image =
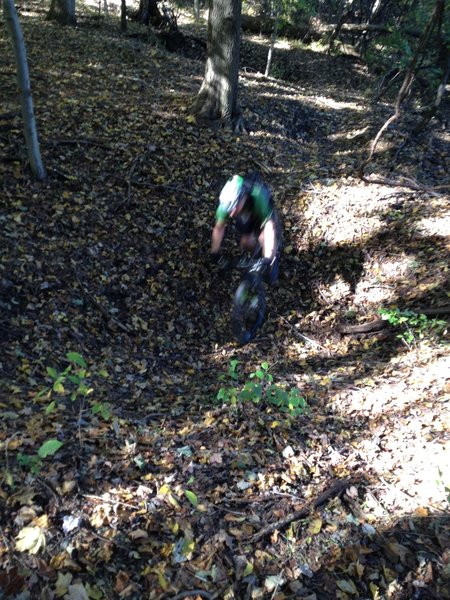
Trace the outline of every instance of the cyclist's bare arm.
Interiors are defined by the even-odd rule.
[[[260,237],[260,242],[263,249],[263,257],[271,260],[274,256],[276,249],[276,235],[274,223],[273,219],[271,217],[265,224],[263,228],[262,233]]]
[[[211,243],[211,253],[214,254],[219,252],[224,236],[226,227],[226,223],[223,221],[217,221],[214,227],[212,232]]]

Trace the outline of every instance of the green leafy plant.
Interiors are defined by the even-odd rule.
[[[289,389],[279,384],[275,384],[267,362],[262,363],[261,366],[248,376],[247,382],[242,383],[237,369],[238,364],[238,360],[232,360],[226,374],[223,374],[218,378],[225,383],[219,390],[217,394],[217,399],[223,402],[233,405],[243,402],[252,402],[256,404],[264,402],[273,406],[293,417],[303,414],[307,411],[307,405],[306,401],[297,388]]]
[[[430,319],[424,314],[417,313],[411,310],[401,310],[397,307],[389,309],[380,309],[379,314],[392,325],[401,329],[396,337],[401,340],[409,347],[418,340],[424,339],[426,337],[432,337],[435,335],[443,335],[448,327],[445,321],[437,319]]]
[[[49,439],[42,444],[36,454],[31,455],[20,453],[18,453],[17,458],[19,464],[33,473],[38,474],[42,468],[44,459],[55,454],[61,447],[63,443],[56,439]]]
[[[52,413],[61,399],[69,397],[72,402],[80,400],[81,410],[84,406],[85,402],[92,393],[93,389],[90,384],[89,379],[90,373],[88,372],[87,363],[79,353],[73,352],[65,354],[69,364],[61,373],[52,367],[47,367],[47,373],[53,381],[52,385],[43,389],[36,397],[36,399],[43,397],[47,398],[50,402],[45,409],[46,414]],[[110,404],[104,402],[90,401],[90,409],[93,415],[99,415],[106,421],[111,417]],[[108,377],[106,371],[100,371],[99,374],[104,377]]]

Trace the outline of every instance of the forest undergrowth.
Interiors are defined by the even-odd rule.
[[[394,96],[372,105],[378,81],[364,63],[282,43],[275,51],[273,77],[263,77],[268,40],[258,36],[243,37],[240,98],[251,132],[248,136],[197,128],[188,111],[203,78],[204,62],[192,40],[205,35],[204,26],[181,25],[190,45],[177,55],[166,52],[144,28],[121,36],[114,18],[100,22],[80,19],[78,28],[59,28],[26,2],[20,10],[28,56],[41,149],[48,176],[44,183],[33,181],[27,167],[12,52],[3,27],[0,32],[0,126],[2,250],[0,260],[0,411],[0,598],[34,599],[173,598],[307,600],[363,598],[396,600],[450,598],[449,350],[445,332],[449,310],[449,101],[419,139],[406,134],[416,115],[414,102],[382,139],[365,176],[383,183],[364,183],[357,175],[371,141],[393,110]],[[278,285],[269,292],[267,320],[254,343],[241,347],[231,337],[229,318],[236,275],[221,276],[208,262],[208,247],[218,193],[229,174],[259,171],[270,185],[283,220],[283,253]],[[274,379],[262,384],[298,391],[307,408],[295,417],[256,397],[224,403],[216,397],[223,386],[238,393],[263,364]],[[225,241],[225,252],[237,251],[232,231]]]

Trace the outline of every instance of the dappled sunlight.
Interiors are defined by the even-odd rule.
[[[368,133],[370,129],[368,125],[362,128],[340,131],[331,134],[327,137],[332,141],[343,140],[343,139],[348,140],[348,139],[353,140],[363,136]]]
[[[239,101],[252,132],[238,137],[226,128],[199,128],[189,111],[205,74],[203,55],[169,53],[154,45],[144,28],[122,35],[112,10],[106,19],[103,1],[89,0],[90,14],[74,29],[31,20],[26,33],[39,129],[49,178],[40,185],[31,179],[26,162],[13,67],[8,53],[0,52],[4,99],[0,133],[3,251],[0,263],[0,293],[4,420],[0,420],[0,453],[6,465],[1,488],[0,588],[10,565],[16,563],[20,589],[30,596],[165,598],[197,593],[205,597],[319,597],[319,585],[353,584],[342,596],[383,595],[388,588],[381,579],[414,578],[420,568],[398,559],[397,550],[437,573],[444,555],[445,534],[434,514],[447,509],[443,485],[433,483],[448,466],[448,380],[450,357],[441,329],[427,326],[407,339],[380,317],[379,309],[445,310],[448,303],[448,198],[439,190],[368,184],[357,178],[358,167],[384,110],[364,102],[374,78],[350,60],[278,44],[275,54],[276,79],[257,74],[265,62],[268,38],[245,40],[246,62],[240,81]],[[208,252],[219,193],[229,174],[259,171],[271,189],[283,223],[283,248],[277,285],[266,289],[267,316],[252,344],[237,344],[231,325],[233,296],[241,275],[216,269]],[[413,149],[408,175],[440,185],[439,155]],[[48,542],[38,556],[17,548],[17,538],[31,524]],[[61,379],[69,352],[81,352],[88,366]],[[239,254],[236,232],[230,226],[222,250],[226,258]],[[283,393],[292,391],[304,402],[294,417]],[[46,440],[59,442],[55,453],[41,456]],[[400,535],[394,531],[396,517],[409,517]],[[74,395],[78,384],[93,393]],[[0,29],[1,48],[8,43]]]
[[[401,286],[405,286],[409,287],[414,277],[414,272],[417,265],[417,261],[414,256],[408,256],[403,253],[393,256],[387,256],[381,249],[378,254],[368,258],[365,266],[367,275],[360,280],[356,287],[355,292],[354,301],[355,305],[373,304],[377,306],[394,301],[398,298],[399,290]]]
[[[313,102],[318,106],[322,108],[332,109],[337,111],[350,110],[357,112],[365,112],[367,109],[359,103],[353,102],[338,101],[333,98],[329,97],[321,96],[313,96]]]
[[[449,245],[450,243],[450,214],[440,216],[439,215],[421,218],[417,221],[415,225],[416,229],[421,235],[432,236],[441,236],[441,235],[449,237]]]
[[[375,437],[360,436],[356,446],[369,453],[373,467],[380,473],[385,473],[391,482],[401,475],[406,477],[409,499],[405,511],[430,504],[439,505],[444,498],[444,489],[436,483],[440,471],[449,473],[450,465],[450,444],[442,439],[441,433],[449,427],[449,413],[435,413],[430,398],[443,404],[450,399],[448,385],[442,375],[450,372],[450,357],[444,355],[428,359],[426,345],[403,353],[401,359],[394,357],[377,374],[363,375],[355,379],[353,388],[332,394],[330,398],[331,404],[338,414],[346,418],[364,414],[368,420],[368,427]],[[392,418],[398,425],[388,438],[384,437],[384,428]],[[338,382],[341,375],[338,371],[329,375]],[[398,447],[402,447],[402,455],[398,454]],[[430,435],[428,425],[434,433]],[[405,438],[409,442],[403,447]]]
[[[389,188],[375,189],[356,180],[347,182],[338,180],[328,183],[313,182],[310,194],[312,200],[304,214],[315,237],[331,244],[360,241],[376,234],[385,225],[377,211],[381,210],[383,203],[383,195],[386,199],[386,206],[390,203],[388,199],[390,192]],[[325,226],[324,216],[333,214],[332,225],[328,219]]]

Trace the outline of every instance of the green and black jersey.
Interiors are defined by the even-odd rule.
[[[240,233],[260,232],[268,220],[272,217],[274,209],[272,195],[268,186],[261,180],[259,176],[252,175],[244,177],[244,183],[247,193],[247,198],[243,208],[237,216],[235,220],[236,227]],[[229,219],[229,215],[225,207],[219,204],[216,213],[216,221],[225,222]]]

